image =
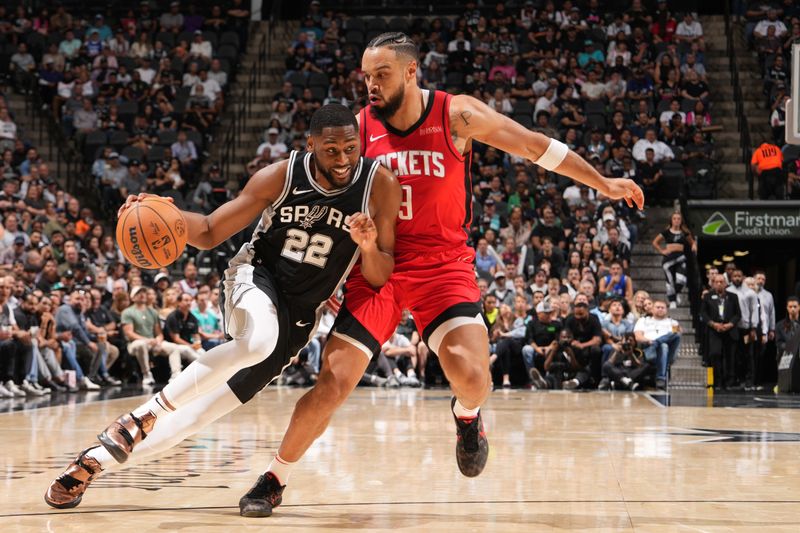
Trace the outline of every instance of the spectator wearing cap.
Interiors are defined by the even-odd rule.
[[[263,158],[265,157],[264,151],[267,150],[266,157],[270,162],[275,162],[285,157],[288,152],[288,149],[285,143],[281,142],[278,138],[280,132],[278,128],[272,127],[267,130],[267,140],[259,145],[256,151],[257,155]]]
[[[580,293],[575,297],[573,314],[566,319],[564,326],[572,335],[570,345],[581,367],[589,369],[590,376],[599,381],[602,355],[601,351],[602,335],[602,327],[598,318],[595,314],[589,312],[589,298],[584,294]],[[589,385],[587,381],[579,380],[572,388]]]
[[[206,61],[210,61],[212,57],[213,53],[212,45],[210,41],[204,39],[203,33],[199,28],[193,32],[193,40],[191,44],[189,53],[191,58],[199,59]]]
[[[122,199],[127,198],[128,195],[137,195],[145,191],[147,187],[147,176],[141,170],[141,162],[137,159],[131,159],[128,164],[127,171],[127,175],[122,179],[119,191]]]
[[[603,52],[595,45],[594,41],[590,39],[586,39],[584,42],[584,50],[578,54],[577,61],[578,59],[578,64],[581,68],[585,68],[592,63],[603,65],[605,62],[605,57]]]
[[[179,347],[173,343],[164,340],[157,312],[146,304],[147,292],[144,287],[139,286],[131,289],[131,298],[134,304],[122,311],[121,320],[124,335],[128,342],[127,349],[130,354],[137,359],[142,376],[142,385],[153,385],[155,381],[150,370],[150,356],[168,356],[171,375],[170,380],[181,372],[181,352]]]
[[[498,305],[504,304],[510,306],[514,304],[515,289],[513,281],[509,279],[506,274],[502,269],[498,269],[494,275],[494,280],[488,288],[488,293],[494,295],[497,299]]]
[[[0,262],[4,268],[9,269],[16,262],[20,262],[25,263],[28,256],[25,239],[23,236],[15,236],[13,242],[13,246],[5,250],[0,258]]]
[[[159,23],[161,31],[168,32],[174,32],[176,33],[180,31],[184,24],[184,17],[180,12],[180,2],[174,1],[169,4],[169,11],[162,13],[159,19]]]
[[[536,319],[526,323],[525,344],[522,348],[522,355],[528,374],[536,386],[536,376],[533,371],[535,369],[544,374],[544,362],[549,350],[555,348],[562,325],[558,318],[553,316],[554,312],[550,301],[542,301],[535,307]]]

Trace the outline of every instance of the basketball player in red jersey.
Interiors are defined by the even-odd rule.
[[[592,187],[611,199],[620,199],[643,208],[643,191],[630,179],[605,179],[563,143],[527,129],[472,97],[419,89],[417,82],[417,50],[411,38],[399,32],[381,34],[370,42],[361,60],[369,95],[369,106],[359,114],[363,155],[379,160],[398,176],[403,194],[396,230],[395,269],[388,282],[379,290],[373,288],[355,267],[345,286],[345,298],[326,348],[318,383],[296,405],[292,420],[277,454],[264,475],[240,501],[240,512],[246,516],[268,516],[279,502],[291,468],[326,427],[332,414],[358,383],[375,351],[392,335],[404,308],[409,309],[428,348],[437,354],[454,393],[451,405],[457,428],[456,459],[462,474],[472,477],[481,474],[489,454],[479,410],[491,389],[488,334],[481,317],[480,298],[474,272],[474,250],[467,246],[467,226],[471,219],[471,144],[473,139],[533,162]]]

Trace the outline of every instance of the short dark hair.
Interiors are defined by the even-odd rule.
[[[311,119],[310,126],[310,132],[312,136],[321,135],[324,128],[329,127],[344,127],[348,125],[352,125],[358,133],[358,124],[355,116],[349,108],[340,104],[328,104],[323,106],[314,113]]]
[[[375,48],[388,47],[397,53],[405,55],[416,61],[419,54],[417,46],[409,36],[402,32],[385,32],[373,38],[367,45],[368,48]]]
[[[800,299],[796,296],[789,296],[786,301],[788,303],[786,304],[793,302],[800,304]]]

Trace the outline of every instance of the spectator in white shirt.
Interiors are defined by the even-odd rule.
[[[630,25],[623,21],[623,14],[618,12],[615,16],[613,23],[609,24],[606,31],[608,37],[615,38],[619,32],[623,32],[626,36],[630,36],[631,32]]]
[[[191,95],[195,95],[197,85],[201,85],[203,88],[203,92],[212,102],[216,100],[219,95],[222,91],[222,89],[217,81],[209,77],[207,71],[201,70],[199,74],[199,82],[193,85],[190,94]]]
[[[670,318],[667,313],[667,303],[662,300],[653,300],[652,316],[640,318],[636,323],[634,330],[636,341],[644,347],[645,359],[652,364],[656,365],[657,370],[656,381],[657,388],[664,389],[669,367],[673,361],[680,344],[680,327],[677,321]]]
[[[211,67],[208,73],[208,78],[216,81],[220,87],[224,87],[227,83],[228,79],[227,73],[222,69],[221,63],[219,59],[213,59],[211,63]]]
[[[762,39],[766,37],[769,26],[775,26],[775,36],[778,38],[783,38],[788,30],[786,26],[777,16],[777,12],[774,8],[767,10],[767,18],[758,22],[755,27],[753,32],[755,39]]]
[[[663,162],[672,160],[674,156],[672,149],[666,144],[656,139],[656,130],[650,127],[645,134],[645,138],[641,139],[634,144],[633,149],[633,156],[636,161],[643,162],[646,160],[646,151],[648,148],[653,149],[655,155],[654,160],[657,162]]]
[[[151,67],[151,62],[149,58],[142,58],[142,66],[136,69],[140,76],[141,81],[145,82],[146,84],[151,85],[156,75],[156,71]]]
[[[591,100],[599,100],[604,96],[605,90],[605,84],[598,80],[598,76],[597,71],[593,70],[588,73],[588,80],[583,85],[581,89],[582,96],[586,99]]]
[[[701,50],[704,48],[703,33],[703,28],[699,21],[694,20],[693,14],[691,12],[687,12],[684,16],[684,20],[678,24],[675,33],[675,40],[679,43],[684,43],[689,44],[696,42],[699,46]]]
[[[7,150],[5,149],[13,150],[15,146],[15,142],[17,137],[17,127],[15,123],[8,114],[8,109],[3,107],[4,108],[0,108],[0,151]]]
[[[286,145],[278,140],[279,130],[276,128],[271,128],[267,130],[268,140],[257,147],[257,155],[261,155],[264,150],[269,150],[269,159],[272,161],[276,161],[288,153],[288,149]]]
[[[213,52],[211,43],[203,38],[202,30],[196,30],[194,33],[194,37],[190,47],[190,56],[194,58],[201,58],[206,60],[210,60]]]
[[[674,115],[677,114],[681,116],[682,119],[685,123],[686,114],[680,110],[680,100],[674,98],[670,103],[670,107],[667,111],[662,112],[659,118],[659,122],[661,123],[662,127],[668,126]]]

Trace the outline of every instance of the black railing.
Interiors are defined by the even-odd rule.
[[[271,44],[274,21],[270,21],[268,33],[260,33],[258,44],[255,51],[256,57],[245,80],[241,72],[237,79],[237,84],[240,91],[232,107],[230,116],[228,120],[229,125],[222,138],[222,146],[220,150],[220,164],[222,175],[230,179],[232,178],[230,171],[232,165],[246,161],[236,156],[236,150],[241,144],[242,137],[246,130],[246,116],[251,113],[253,105],[256,101],[256,92],[259,87],[263,87],[264,78],[266,74]],[[249,43],[246,43],[245,53],[250,52]]]
[[[744,99],[741,87],[740,77],[735,48],[734,37],[734,32],[739,30],[733,26],[730,9],[730,1],[725,1],[725,22],[727,41],[727,52],[729,59],[738,129],[740,133],[740,144],[742,163],[745,165],[748,184],[748,192],[750,200],[754,198],[754,175],[750,164],[749,164],[753,148],[751,138],[749,125],[744,108]]]
[[[697,333],[701,331],[702,324],[700,324],[700,310],[703,286],[701,276],[705,274],[700,268],[696,253],[690,249],[686,250],[687,264],[687,290],[689,297],[690,310],[694,329]],[[682,195],[680,199],[680,207],[682,216],[684,221],[689,220],[688,211],[689,209],[686,195]],[[699,228],[692,228],[694,236],[696,242]]]
[[[71,146],[62,128],[53,115],[51,108],[52,102],[46,102],[42,99],[38,84],[39,80],[37,76],[33,75],[27,78],[26,88],[29,95],[25,98],[25,114],[28,118],[30,126],[38,135],[39,143],[35,148],[45,150],[53,159],[47,162],[60,187],[72,194],[87,192],[93,190],[90,176],[83,164],[82,157]],[[25,132],[30,135],[32,132]]]

